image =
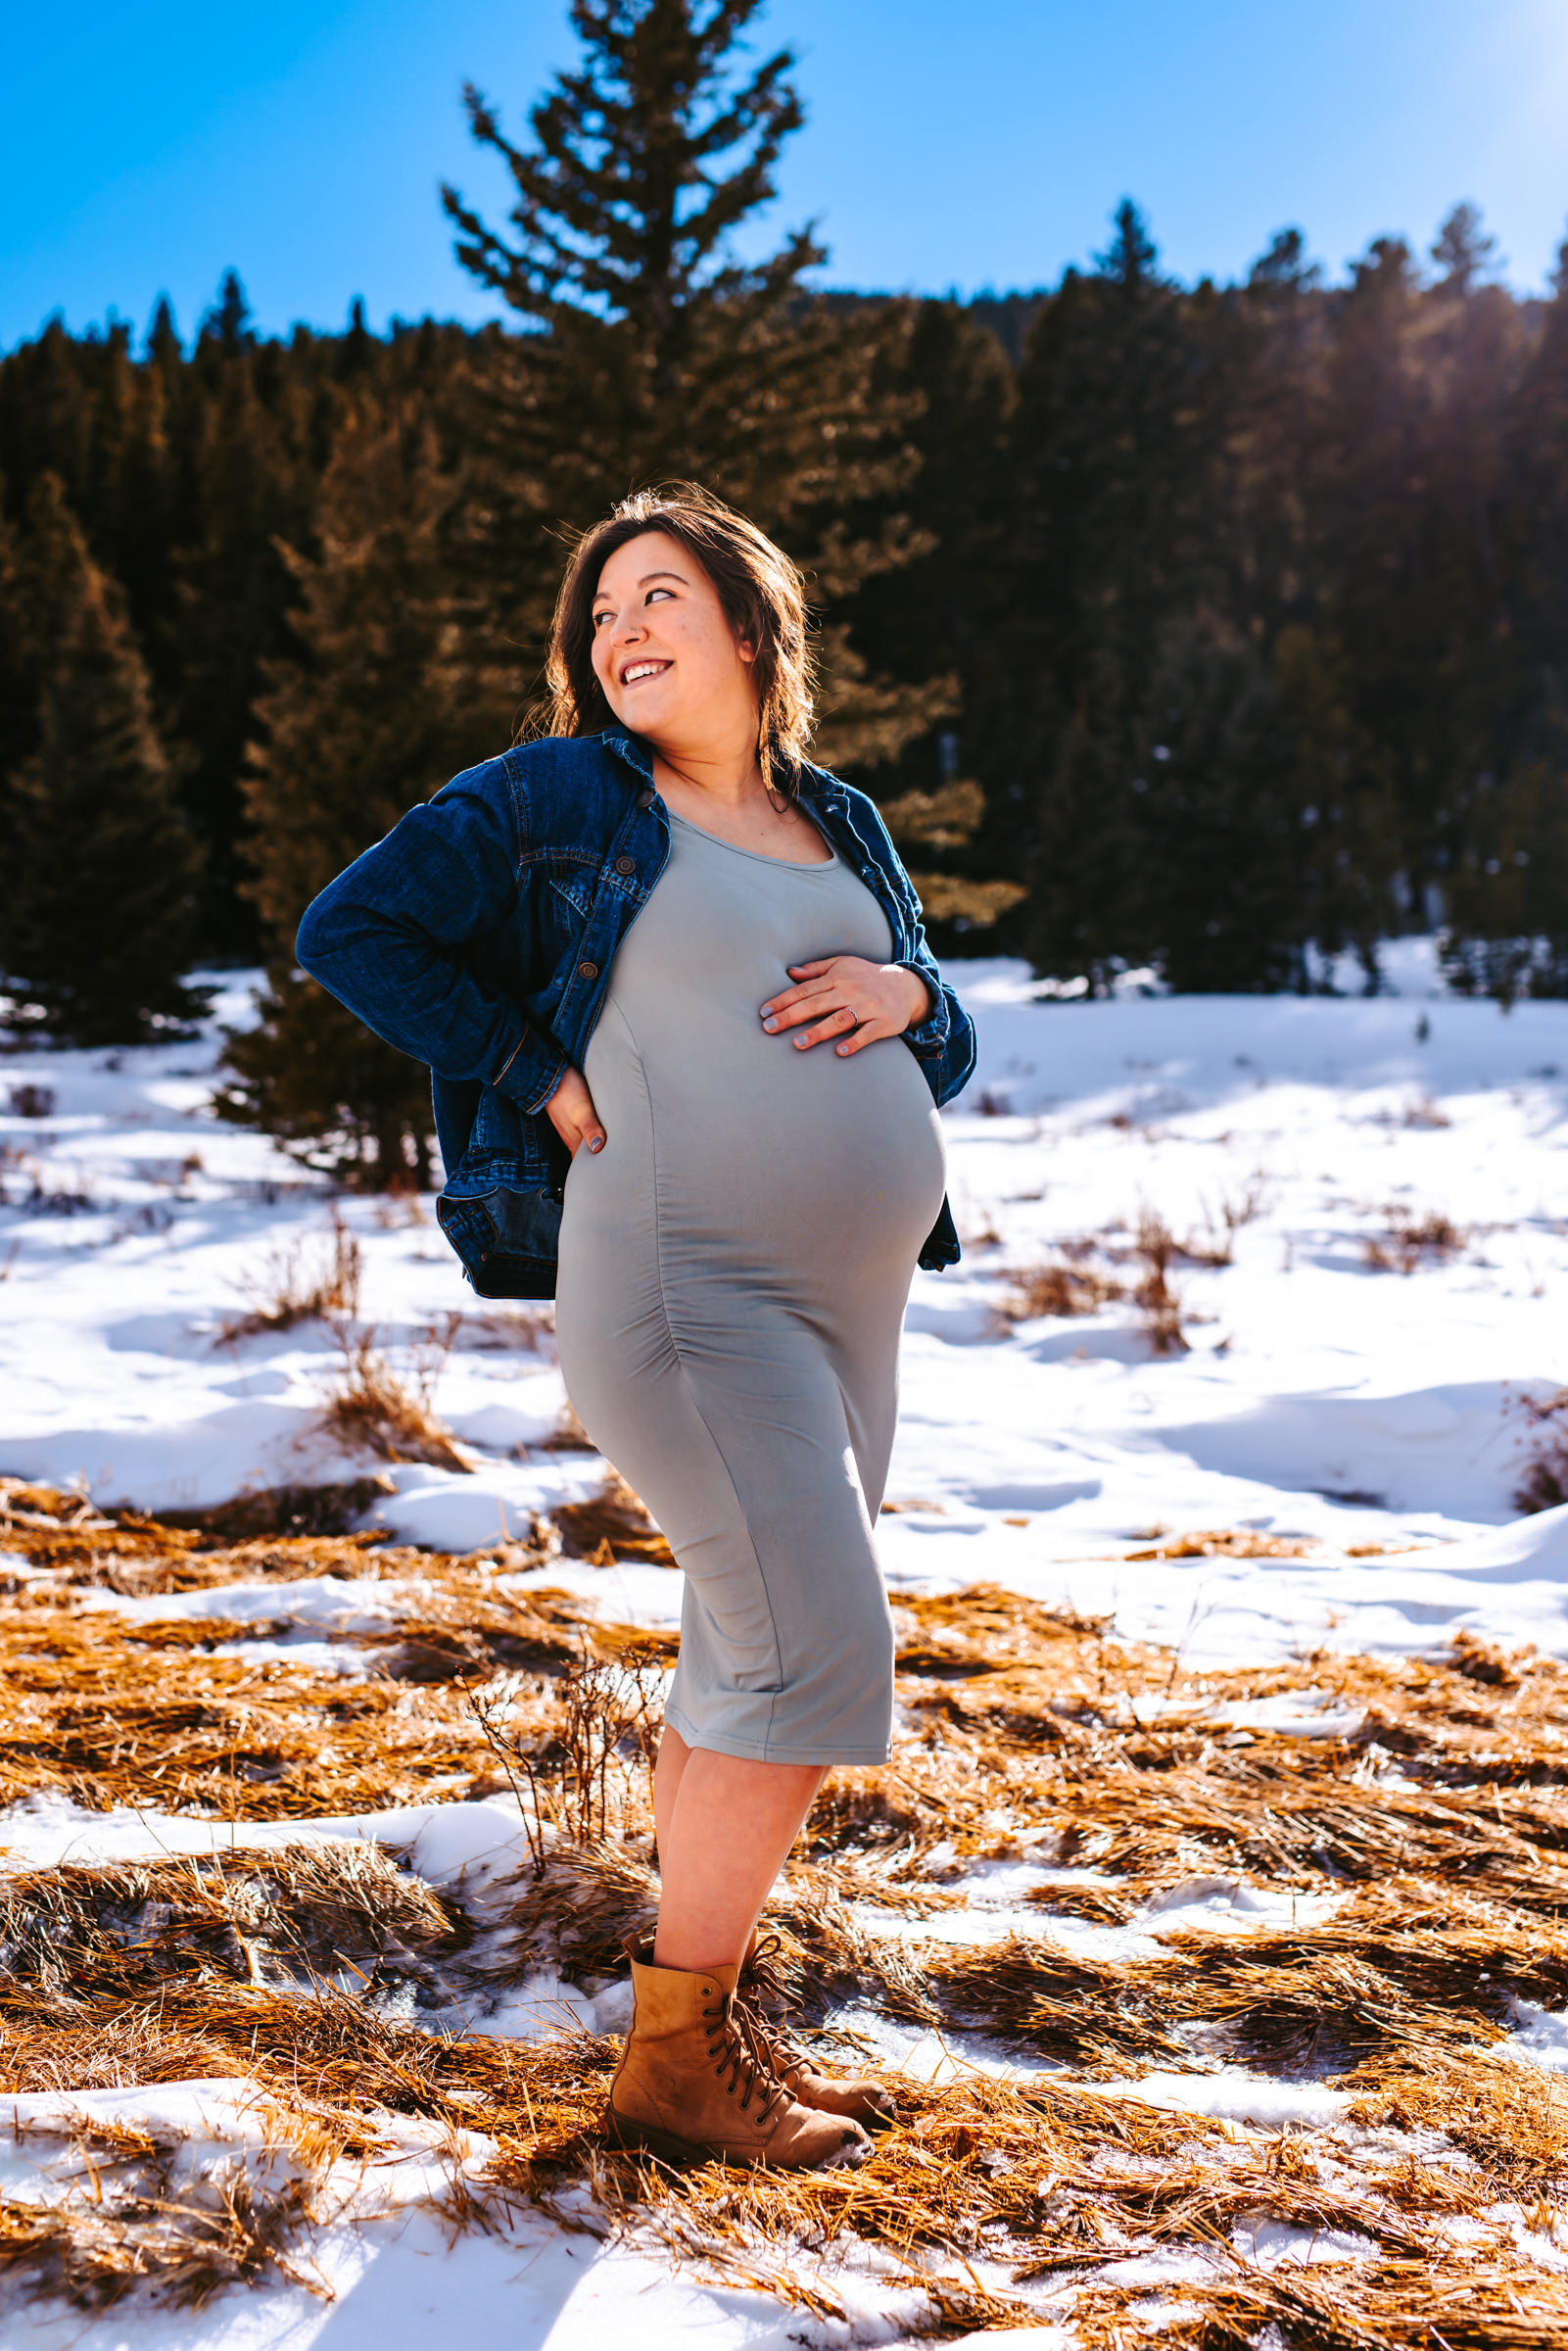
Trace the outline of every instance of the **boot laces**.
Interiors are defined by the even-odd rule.
[[[791,1989],[783,1971],[783,1940],[776,1934],[760,1939],[745,1965],[747,1982],[745,1994],[736,1993],[737,2004],[743,2005],[757,2035],[768,2054],[771,2070],[777,2075],[810,2063],[809,2054],[751,2003],[760,1995],[783,2001],[789,1997]]]
[[[715,2071],[732,2096],[738,2094],[741,2112],[748,2111],[755,2096],[761,2100],[758,2120],[765,2123],[776,2105],[790,2096],[785,2085],[779,2079],[766,2036],[757,2020],[742,2002],[724,1994],[718,2008],[704,2008],[703,2015],[714,2020],[708,2049],[709,2058],[719,2058]]]

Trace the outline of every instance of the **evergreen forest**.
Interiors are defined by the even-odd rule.
[[[748,511],[803,564],[813,587],[821,678],[818,757],[877,797],[917,880],[938,952],[1020,953],[1066,993],[1100,994],[1143,971],[1183,991],[1312,990],[1335,966],[1376,990],[1381,941],[1436,929],[1451,984],[1500,998],[1568,994],[1568,245],[1549,297],[1523,299],[1501,284],[1476,209],[1457,203],[1428,255],[1382,235],[1334,282],[1287,228],[1238,283],[1173,281],[1135,204],[1120,205],[1094,264],[1032,291],[962,301],[818,291],[830,257],[803,231],[757,264],[737,260],[736,231],[774,197],[776,159],[804,117],[789,55],[757,42],[760,0],[572,0],[582,64],[527,108],[466,94],[473,138],[507,166],[516,200],[499,224],[445,191],[458,260],[507,314],[478,331],[436,321],[262,337],[232,272],[187,344],[166,303],[142,342],[122,323],[73,336],[58,320],[0,360],[0,959],[13,1032],[89,1045],[176,1036],[202,1005],[193,968],[260,962],[268,973],[261,1027],[230,1039],[226,1115],[261,1125],[313,1163],[368,1184],[422,1180],[429,1145],[424,1074],[361,1030],[294,967],[293,931],[313,892],[416,801],[533,724],[550,610],[570,535],[640,484],[695,479]]]

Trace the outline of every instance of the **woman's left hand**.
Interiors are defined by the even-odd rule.
[[[929,992],[926,983],[900,964],[878,965],[859,957],[843,955],[786,968],[795,985],[764,1003],[760,1009],[764,1028],[772,1032],[800,1028],[791,1043],[802,1049],[833,1038],[839,1056],[846,1056],[875,1041],[899,1034],[928,1017]]]

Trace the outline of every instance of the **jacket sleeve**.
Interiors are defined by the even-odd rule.
[[[855,822],[891,885],[905,913],[904,950],[896,960],[926,983],[931,1002],[927,1019],[905,1032],[905,1040],[920,1062],[938,1107],[954,1098],[967,1083],[976,1065],[976,1044],[974,1026],[951,987],[944,983],[926,936],[919,898],[875,803],[862,793],[854,794]]]
[[[516,1002],[467,970],[460,951],[465,942],[496,928],[514,911],[525,886],[523,818],[508,766],[499,759],[465,773],[404,817],[391,833],[333,881],[307,909],[297,937],[299,963],[381,1038],[448,1080],[487,1082],[529,1112],[539,1109],[554,1089],[567,1061],[556,1042],[528,1022]]]

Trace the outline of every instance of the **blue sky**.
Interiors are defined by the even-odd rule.
[[[1479,202],[1516,287],[1543,286],[1568,216],[1568,0],[1316,0],[1310,9],[1259,0],[771,0],[758,39],[795,47],[810,122],[786,154],[775,227],[818,216],[832,256],[829,283],[938,292],[1044,284],[1105,243],[1110,211],[1128,192],[1147,210],[1166,266],[1185,279],[1242,272],[1279,225],[1297,224],[1334,275],[1377,233],[1402,232],[1423,252],[1451,203]],[[480,82],[519,133],[526,105],[572,53],[562,0],[274,0],[263,10],[170,0],[139,12],[94,0],[48,10],[8,0],[0,111],[0,348],[30,334],[58,308],[76,329],[115,311],[143,326],[166,289],[188,337],[225,267],[238,267],[262,326],[338,325],[358,294],[378,327],[392,314],[480,318],[494,310],[455,266],[435,191],[450,176],[499,217],[507,184],[469,144],[457,98],[464,77]]]

